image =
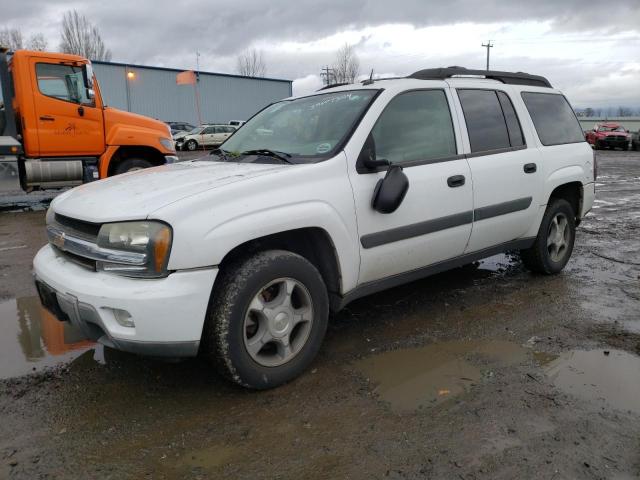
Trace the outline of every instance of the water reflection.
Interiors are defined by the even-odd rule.
[[[25,374],[55,365],[69,361],[93,346],[93,342],[84,339],[80,332],[67,322],[60,322],[48,311],[41,306],[38,297],[30,296],[0,302],[0,378],[6,378]]]

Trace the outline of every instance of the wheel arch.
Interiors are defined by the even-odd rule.
[[[570,182],[564,183],[555,187],[549,196],[549,201],[554,198],[564,199],[570,204],[575,214],[576,226],[581,220],[580,214],[582,207],[584,196],[583,184],[578,181],[572,181]]]
[[[112,176],[115,172],[118,164],[130,158],[140,158],[150,161],[155,166],[166,164],[166,158],[160,151],[152,147],[146,146],[131,146],[127,145],[118,147],[110,158],[108,164],[107,171],[105,176]]]
[[[329,295],[331,311],[335,311],[339,308],[342,289],[342,278],[337,250],[328,232],[321,227],[304,227],[271,234],[249,240],[231,249],[222,259],[219,265],[220,273],[222,274],[235,262],[246,256],[262,251],[275,249],[286,250],[304,257],[318,269],[326,285]],[[220,280],[224,275],[218,275],[213,287],[214,293]]]

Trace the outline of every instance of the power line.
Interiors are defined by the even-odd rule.
[[[490,48],[494,48],[492,47],[495,45],[491,44],[491,39],[490,41],[489,39],[487,44],[484,44],[483,42],[482,47],[485,47],[487,50],[486,69],[488,71],[489,71],[490,63]]]

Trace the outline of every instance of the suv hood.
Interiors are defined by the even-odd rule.
[[[277,172],[291,166],[287,165],[215,162],[203,160],[161,166],[119,175],[103,180],[85,184],[68,191],[54,199],[51,206],[56,213],[89,222],[100,223],[112,221],[137,220],[147,218],[153,211],[190,196],[229,184]]]

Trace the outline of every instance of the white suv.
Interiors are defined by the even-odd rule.
[[[258,389],[276,386],[299,375],[318,353],[330,315],[354,299],[508,250],[520,250],[525,265],[534,271],[552,275],[561,271],[572,254],[576,226],[591,208],[594,198],[595,161],[568,100],[542,77],[518,73],[474,71],[457,68],[422,70],[406,78],[369,81],[324,90],[308,96],[287,99],[266,107],[207,158],[128,173],[78,187],[55,198],[47,214],[48,243],[34,259],[35,276],[43,304],[61,319],[76,324],[91,338],[118,349],[153,355],[209,357],[223,373],[241,385]]]

